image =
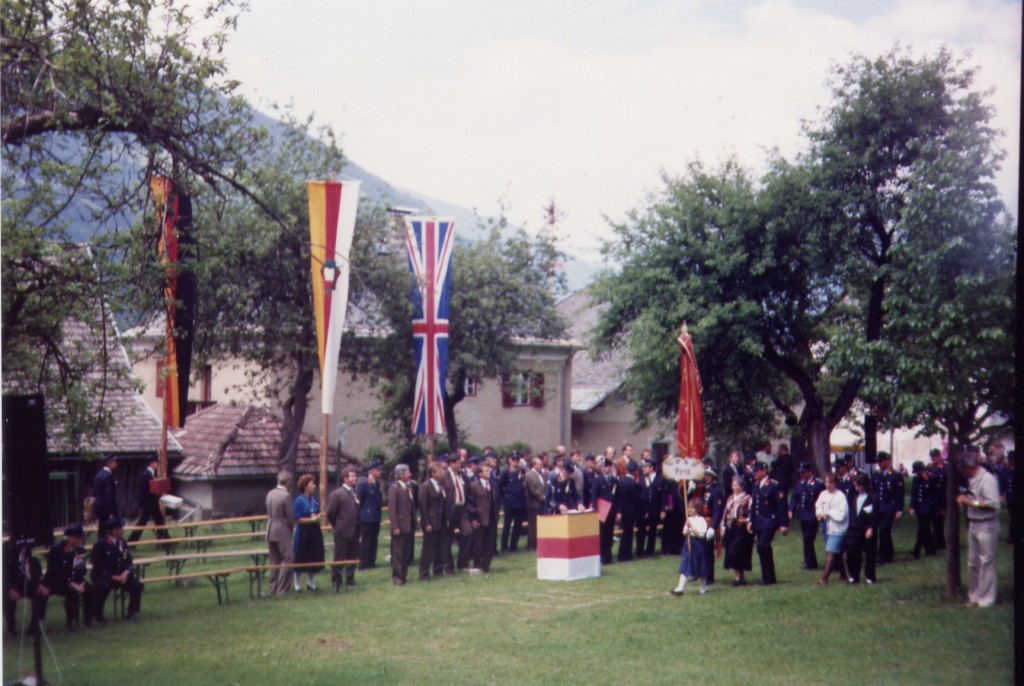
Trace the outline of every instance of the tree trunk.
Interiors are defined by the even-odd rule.
[[[807,453],[816,466],[819,474],[824,475],[830,472],[830,435],[832,428],[824,417],[820,417],[810,422],[806,433]]]
[[[293,357],[294,369],[294,376],[289,394],[282,406],[282,416],[281,441],[277,457],[278,471],[290,471],[294,476],[297,460],[298,444],[302,431],[308,406],[308,397],[312,388],[314,372],[313,365],[313,357],[301,353]],[[308,326],[304,326],[301,335],[304,350],[312,341],[312,329]]]
[[[446,388],[443,397],[443,409],[446,428],[446,435],[451,453],[457,451],[459,447],[459,439],[455,411],[455,406],[465,398],[465,373],[460,370],[457,371],[453,380],[453,384],[455,389],[452,393],[448,393]]]
[[[959,510],[956,499],[959,494],[960,471],[957,462],[960,446],[960,442],[950,430],[949,437],[947,466],[946,517],[945,527],[946,531],[946,591],[948,596],[952,597],[957,595],[962,584],[961,566],[960,529],[960,521]],[[951,422],[947,423],[947,427],[952,426]]]

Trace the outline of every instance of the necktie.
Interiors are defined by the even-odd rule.
[[[459,505],[463,504],[464,500],[461,484],[461,479],[457,474],[453,476],[453,480],[455,485],[456,493],[456,504]]]

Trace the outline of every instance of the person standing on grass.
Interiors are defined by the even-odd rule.
[[[618,562],[629,561],[633,560],[633,545],[635,526],[637,517],[641,510],[640,491],[636,481],[636,477],[638,469],[637,463],[630,459],[626,464],[626,476],[619,479],[616,500],[616,507],[621,525],[620,543],[617,555]]]
[[[497,489],[493,487],[491,479],[491,467],[485,463],[480,469],[479,476],[470,486],[469,512],[473,530],[474,565],[485,573],[490,571],[495,549],[499,505]]]
[[[893,562],[895,554],[893,540],[893,525],[902,518],[905,498],[905,487],[902,475],[892,469],[892,458],[887,452],[878,452],[878,468],[872,477],[872,486],[878,497],[880,510],[880,517],[878,525],[878,564],[883,565]]]
[[[613,563],[612,550],[614,539],[614,530],[617,513],[617,492],[619,479],[615,476],[615,466],[611,460],[605,459],[601,465],[601,475],[596,477],[593,495],[593,508],[598,511],[605,509],[607,513],[605,519],[601,520],[599,526],[599,543],[600,555],[602,566]]]
[[[914,475],[911,488],[910,514],[915,516],[917,520],[917,533],[912,555],[915,559],[919,559],[922,547],[927,555],[936,555],[936,549],[932,533],[932,518],[936,505],[934,501],[933,488],[929,481],[929,474],[922,461],[915,461],[911,467]]]
[[[293,533],[295,522],[292,497],[289,491],[292,475],[287,471],[281,471],[277,477],[277,486],[267,494],[266,501],[268,520],[266,535],[269,550],[268,563],[272,565],[291,564],[293,560]],[[276,595],[283,595],[288,593],[291,587],[289,570],[279,569],[272,569],[270,573],[270,591]]]
[[[813,465],[809,462],[801,462],[799,466],[799,479],[793,489],[789,504],[788,516],[791,521],[795,517],[800,522],[803,544],[803,561],[801,565],[803,569],[812,570],[817,569],[818,563],[815,547],[816,538],[819,527],[819,522],[816,512],[816,504],[821,493],[825,491],[825,484],[813,474]]]
[[[734,475],[731,484],[732,491],[725,504],[720,530],[725,550],[724,559],[724,567],[733,571],[734,575],[733,586],[741,586],[746,584],[744,572],[752,570],[753,537],[748,528],[750,513],[751,497],[746,491],[745,478],[741,475]]]
[[[850,520],[846,537],[847,563],[849,575],[849,583],[854,584],[859,583],[862,560],[864,564],[865,581],[870,585],[876,582],[877,529],[880,514],[877,496],[872,491],[871,479],[865,473],[859,473],[854,481],[855,494],[849,501],[850,511]]]
[[[707,577],[708,573],[708,550],[714,539],[714,530],[710,524],[710,517],[705,517],[704,502],[700,496],[690,499],[687,511],[687,518],[683,528],[684,542],[680,560],[678,585],[669,592],[680,597],[684,594],[687,581],[692,578],[700,581],[700,595],[706,594],[708,589]]]
[[[826,547],[826,563],[822,578],[818,580],[818,585],[827,585],[831,572],[842,567],[842,559],[843,545],[849,522],[849,505],[845,494],[837,489],[837,478],[831,474],[825,476],[825,490],[820,493],[815,504],[816,519],[823,524]],[[841,570],[839,576],[845,576]]]
[[[306,474],[300,477],[298,483],[299,496],[294,499],[293,507],[296,524],[293,541],[294,563],[322,563],[325,559],[325,550],[321,528],[319,500],[316,495],[317,485],[314,475]],[[302,570],[294,570],[293,575],[295,593],[301,591],[300,576],[304,570],[307,575],[307,589],[316,590],[316,576],[324,567],[309,567]]]
[[[434,461],[428,468],[429,477],[418,490],[418,499],[422,544],[419,563],[419,580],[429,582],[432,568],[438,573],[443,573],[443,562],[440,544],[444,537],[446,492],[443,483],[443,464]]]
[[[531,469],[524,475],[523,482],[525,496],[527,520],[527,551],[536,550],[537,542],[537,518],[544,510],[546,494],[546,483],[544,474],[542,470],[542,462],[538,456],[532,459]]]
[[[773,585],[777,583],[772,545],[776,530],[780,530],[784,536],[788,534],[788,523],[785,496],[779,484],[768,476],[768,466],[762,461],[756,461],[752,469],[757,482],[752,495],[751,518],[748,527],[755,537],[762,576],[760,585]]]
[[[334,543],[333,560],[337,561],[358,559],[359,551],[359,540],[361,501],[357,494],[358,474],[354,468],[348,467],[342,470],[342,485],[328,496],[326,515],[327,521],[331,525]],[[343,578],[345,584],[349,586],[355,585],[355,566],[346,566],[343,573],[336,567],[332,569],[331,576],[336,588],[342,584]]]
[[[409,467],[403,463],[395,467],[395,481],[390,488],[388,494],[388,503],[391,531],[391,552],[392,580],[394,585],[401,586],[406,584],[409,565],[413,557],[414,547],[415,524],[413,514],[413,494],[409,485],[411,474]]]
[[[500,548],[501,552],[517,552],[518,543],[521,536],[523,523],[527,520],[527,504],[523,470],[520,464],[521,457],[518,451],[513,450],[508,457],[509,461],[507,466],[501,472],[499,482],[505,515],[502,530]]]
[[[661,475],[656,472],[656,467],[651,459],[647,458],[643,462],[640,487],[641,506],[637,536],[636,558],[642,558],[654,555],[658,527],[665,515],[663,507],[664,495],[664,481]]]
[[[359,534],[360,560],[359,569],[372,569],[376,567],[376,560],[381,522],[382,507],[384,494],[380,479],[384,467],[383,463],[376,461],[369,466],[366,479],[359,481],[356,490],[356,496],[359,503]]]
[[[160,509],[160,496],[151,491],[150,484],[157,476],[159,461],[158,456],[153,456],[149,461],[147,468],[143,470],[138,483],[138,496],[141,509],[140,515],[136,523],[137,527],[145,526],[151,519],[155,525],[165,526],[165,519]],[[139,540],[143,532],[141,528],[136,528],[129,537],[129,543]],[[155,533],[157,538],[169,538],[167,531],[159,528]]]
[[[118,458],[114,455],[106,455],[104,465],[96,474],[93,482],[94,512],[98,525],[98,535],[102,536],[105,532],[103,527],[110,518],[119,516],[119,509],[117,501],[117,491],[114,473],[118,465]]]
[[[989,607],[995,603],[997,590],[996,555],[999,536],[999,519],[1000,505],[998,481],[992,473],[982,467],[977,456],[969,451],[960,455],[960,465],[967,479],[967,491],[957,497],[957,504],[965,509],[968,521],[968,565],[970,577],[967,606]]]

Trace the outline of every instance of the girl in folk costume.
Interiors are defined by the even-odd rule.
[[[677,587],[670,591],[675,595],[683,595],[689,577],[701,581],[700,593],[704,595],[707,591],[708,562],[709,558],[707,547],[714,541],[715,533],[710,524],[710,519],[704,516],[704,504],[700,497],[690,499],[687,510],[687,518],[683,530],[686,541],[683,546],[679,569],[680,578]]]

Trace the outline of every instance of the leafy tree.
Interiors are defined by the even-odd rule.
[[[208,198],[200,207],[197,236],[203,252],[198,274],[200,287],[196,350],[205,358],[237,358],[249,362],[250,387],[259,388],[280,407],[283,418],[282,438],[278,461],[280,469],[293,470],[318,361],[310,272],[309,225],[306,179],[334,177],[345,163],[332,131],[325,126],[312,135],[310,119],[300,123],[286,113],[281,125],[275,128],[259,158],[238,181],[268,201],[272,214],[238,192]],[[372,288],[391,277],[395,284],[404,272],[377,251],[390,222],[382,207],[361,204],[350,261],[351,274],[350,309],[363,310],[358,317],[372,327],[388,308],[365,308]],[[344,346],[353,340],[347,333]]]
[[[886,298],[906,285],[904,256],[934,247],[928,242],[936,222],[956,228],[963,213],[989,216],[997,200],[991,180],[1001,158],[984,96],[971,90],[974,73],[958,64],[946,50],[917,61],[898,48],[875,60],[859,57],[832,71],[833,101],[818,124],[805,127],[810,150],[793,165],[775,156],[766,175],[756,187],[731,163],[715,176],[694,164],[687,179],[667,180],[667,190],[652,206],[616,228],[619,240],[606,248],[623,266],[622,272],[604,277],[597,290],[598,299],[608,304],[597,335],[601,346],[628,345],[634,361],[627,378],[643,412],[671,416],[675,406],[677,366],[672,362],[670,335],[684,318],[691,322],[713,429],[742,426],[745,411],[760,417],[771,402],[795,428],[795,452],[809,452],[823,471],[827,466],[829,433],[850,409],[866,382],[884,369]],[[720,405],[731,385],[742,383],[748,397],[736,405]],[[798,415],[788,409],[794,388],[803,404]],[[946,195],[962,198],[968,207],[935,202]],[[977,220],[977,231],[991,233],[994,223]]]
[[[251,109],[233,93],[236,85],[225,78],[223,60],[217,55],[236,19],[228,1],[214,1],[196,19],[170,1],[130,0],[96,3],[67,1],[13,0],[0,5],[0,137],[2,144],[3,294],[4,376],[35,380],[37,390],[46,390],[49,408],[64,407],[70,427],[106,428],[86,414],[81,397],[102,394],[105,385],[120,374],[102,357],[74,345],[63,335],[62,324],[72,315],[83,321],[99,316],[99,304],[112,294],[132,290],[132,310],[147,310],[159,305],[161,274],[156,268],[156,231],[142,232],[136,223],[130,241],[107,240],[98,235],[136,222],[145,205],[150,173],[172,176],[178,186],[240,187],[235,179],[260,132],[249,128]],[[98,270],[71,260],[49,244],[91,239]],[[55,362],[60,383],[49,383],[45,370]],[[201,33],[199,21],[211,29]]]

